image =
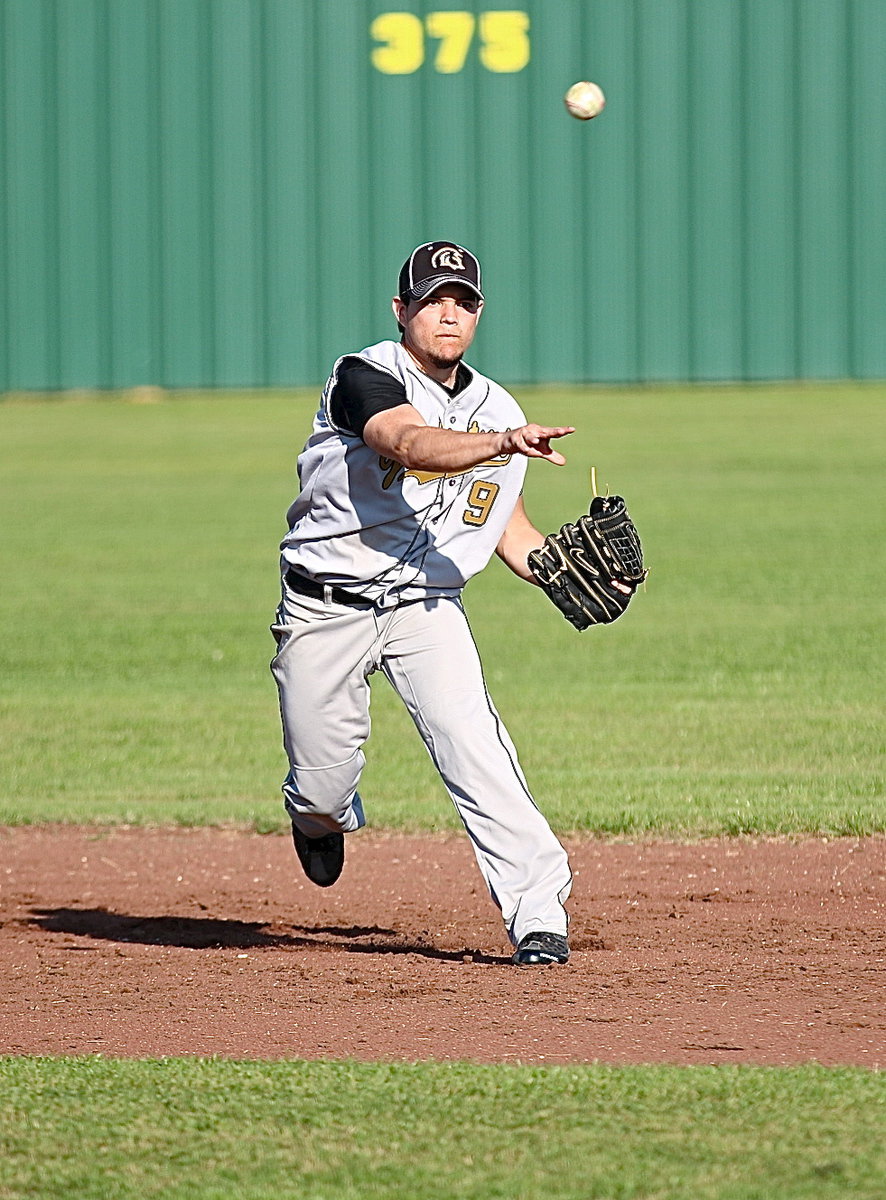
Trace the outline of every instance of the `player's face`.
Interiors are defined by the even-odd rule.
[[[439,371],[445,371],[454,368],[467,351],[473,339],[482,308],[482,301],[468,288],[460,284],[446,284],[429,296],[406,305],[396,297],[394,301],[394,313],[404,330],[404,343],[416,358]]]

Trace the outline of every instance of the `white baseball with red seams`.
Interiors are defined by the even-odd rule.
[[[588,81],[580,81],[570,87],[564,97],[565,106],[571,115],[581,120],[588,120],[593,118],[601,112],[605,106],[606,101],[604,93],[598,84]]]

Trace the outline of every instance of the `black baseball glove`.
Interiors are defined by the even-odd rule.
[[[565,524],[558,533],[548,535],[542,547],[528,554],[528,564],[537,582],[567,619],[580,631],[596,624],[611,623],[624,613],[634,593],[649,573],[643,566],[642,545],[621,496],[597,497],[592,500],[589,512],[573,524]],[[621,584],[627,591],[620,590],[615,583]]]

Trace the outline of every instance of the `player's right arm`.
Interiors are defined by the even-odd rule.
[[[364,426],[363,441],[383,457],[399,462],[408,470],[457,471],[467,469],[503,455],[522,454],[528,457],[542,458],[557,465],[563,465],[566,459],[549,443],[574,431],[574,427],[544,427],[530,423],[511,431],[467,433],[428,426],[419,412],[409,403],[374,416]]]
[[[417,409],[407,401],[405,387],[387,372],[376,369],[357,356],[347,356],[340,362],[336,383],[330,398],[330,413],[337,426],[358,436],[382,457],[398,462],[408,470],[455,471],[468,469],[492,458],[513,454],[542,458],[561,466],[566,459],[550,445],[551,440],[565,436],[574,431],[574,427],[550,427],[528,424],[509,431],[468,433],[429,426]]]

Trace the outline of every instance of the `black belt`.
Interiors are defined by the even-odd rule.
[[[357,607],[372,606],[373,602],[368,597],[332,586],[326,585],[310,579],[289,568],[285,575],[287,586],[294,592],[316,598],[323,599],[327,597],[333,602],[348,606]]]

